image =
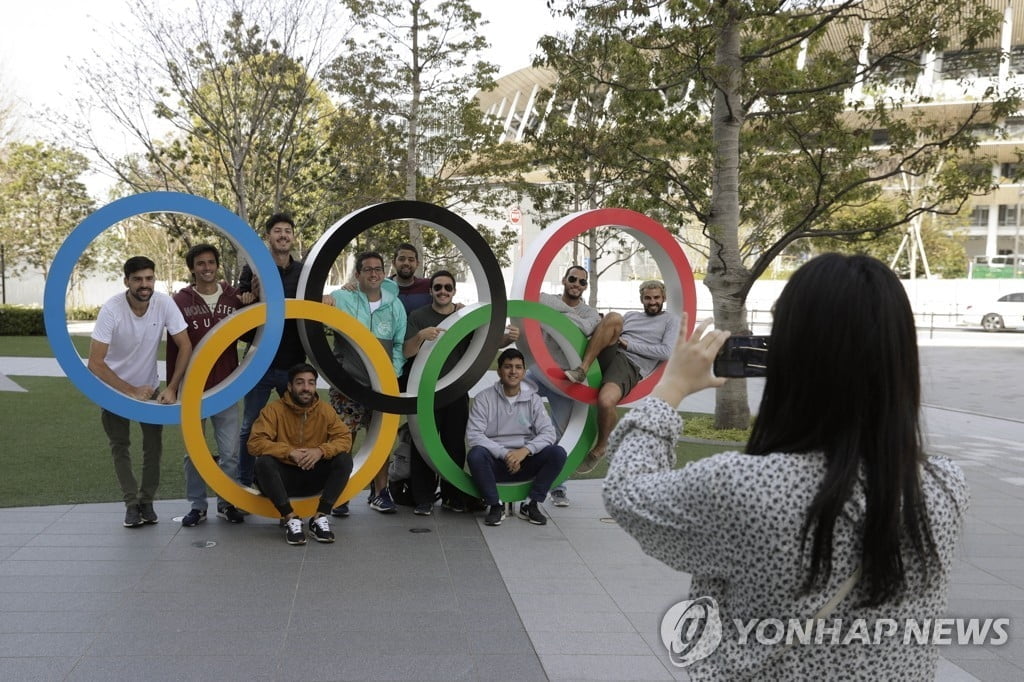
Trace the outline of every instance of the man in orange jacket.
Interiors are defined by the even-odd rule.
[[[309,531],[318,542],[333,542],[335,537],[329,526],[329,514],[349,479],[353,466],[351,454],[352,437],[350,431],[331,406],[321,401],[316,388],[317,372],[311,365],[303,363],[293,366],[288,372],[287,391],[282,397],[263,408],[253,426],[248,442],[248,451],[255,456],[256,484],[280,512],[286,531],[286,541],[293,545],[305,545],[306,537],[301,519],[295,514],[290,502],[290,496],[309,496],[321,493],[317,513],[309,522]]]

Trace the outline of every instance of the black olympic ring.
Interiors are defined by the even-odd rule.
[[[442,207],[420,201],[401,200],[377,204],[357,210],[344,217],[323,233],[309,252],[301,274],[297,292],[299,298],[319,302],[332,266],[346,246],[360,234],[384,222],[409,218],[431,225],[449,237],[460,249],[478,282],[487,281],[487,290],[478,290],[479,301],[491,303],[491,322],[475,332],[465,357],[473,357],[467,368],[462,362],[451,373],[461,372],[453,379],[446,377],[436,394],[435,406],[442,407],[467,394],[489,369],[504,334],[507,314],[507,295],[497,258],[484,238],[465,219]],[[383,393],[361,384],[344,371],[328,344],[322,323],[300,318],[296,324],[306,353],[322,374],[333,386],[350,398],[370,409],[395,414],[415,414],[417,400],[414,395],[395,396]]]

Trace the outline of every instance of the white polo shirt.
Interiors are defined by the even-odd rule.
[[[157,292],[153,293],[145,314],[139,317],[130,309],[125,291],[114,296],[104,303],[100,311],[91,338],[109,345],[105,360],[109,368],[122,380],[133,386],[149,385],[156,389],[159,385],[157,358],[160,343],[165,331],[173,335],[186,330],[186,323],[179,309],[170,296]]]

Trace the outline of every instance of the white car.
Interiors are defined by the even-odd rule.
[[[974,304],[968,306],[962,318],[965,323],[971,325],[979,325],[988,331],[997,331],[1005,329],[1024,329],[1024,292],[1005,294],[996,301],[990,303]]]

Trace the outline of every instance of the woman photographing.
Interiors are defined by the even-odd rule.
[[[722,623],[721,645],[687,669],[693,679],[933,679],[938,656],[934,645],[904,642],[905,624],[944,616],[949,576],[969,499],[963,472],[949,459],[924,456],[919,423],[920,386],[915,324],[907,296],[896,276],[882,263],[869,257],[826,254],[810,261],[793,274],[776,303],[762,400],[745,453],[727,452],[673,470],[675,442],[683,424],[676,408],[688,394],[726,382],[710,373],[712,364],[729,333],[708,330],[710,320],[700,323],[689,338],[681,334],[660,383],[619,424],[609,442],[610,466],[603,489],[607,510],[648,554],[692,576],[691,597],[713,597]],[[742,635],[734,624],[769,618],[841,626],[807,642],[768,644]],[[878,636],[877,624],[886,624],[886,636]]]

